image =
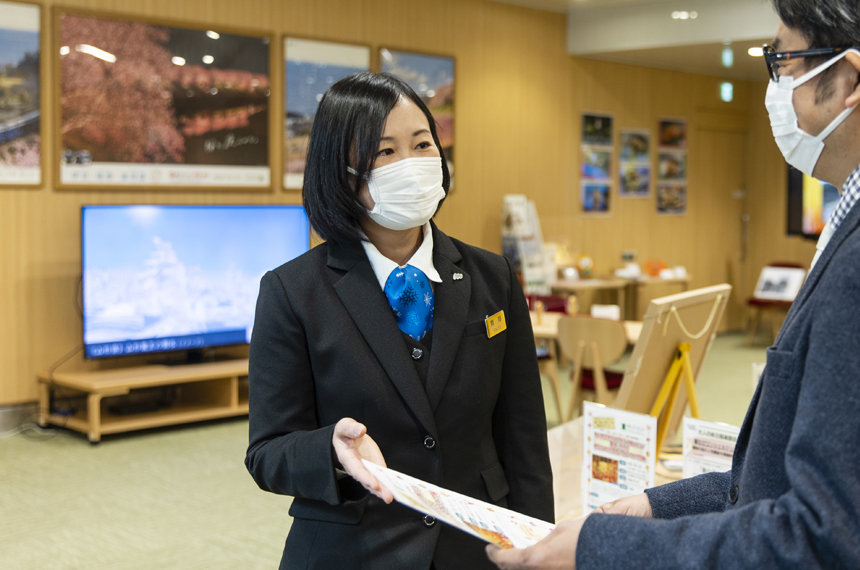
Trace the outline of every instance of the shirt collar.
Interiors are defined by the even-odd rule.
[[[838,227],[848,214],[860,196],[860,166],[858,166],[849,176],[844,183],[839,201],[828,223],[834,231]]]
[[[428,222],[422,227],[423,235],[422,242],[418,249],[408,261],[407,264],[416,267],[426,274],[430,281],[438,283],[443,282],[433,263],[433,238],[430,223]],[[362,239],[362,244],[381,288],[383,288],[392,270],[399,266],[393,261],[386,257],[367,239]]]

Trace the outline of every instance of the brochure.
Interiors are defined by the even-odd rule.
[[[683,425],[683,474],[685,478],[704,473],[727,471],[731,469],[733,454],[740,428],[728,424],[704,421],[700,419],[685,417]]]
[[[476,537],[504,548],[525,548],[541,540],[554,529],[555,525],[529,516],[460,494],[394,470],[363,460],[365,467],[385,486],[391,491],[397,501],[413,509],[422,512]]]
[[[607,502],[642,492],[655,484],[655,468],[657,419],[649,415],[614,409],[590,402],[583,402],[583,422],[582,503],[583,513],[587,513]]]

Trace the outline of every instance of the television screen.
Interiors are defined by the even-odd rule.
[[[788,178],[788,235],[799,235],[810,238],[817,238],[835,209],[840,197],[838,189],[831,184],[816,179],[793,168],[789,167]]]
[[[310,230],[304,208],[294,205],[97,205],[81,207],[83,334],[85,358],[101,358],[184,350],[196,355],[208,348],[249,343],[260,279],[265,272],[301,254],[309,248]]]

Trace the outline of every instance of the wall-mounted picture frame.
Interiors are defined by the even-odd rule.
[[[41,30],[42,14],[40,5],[18,2],[0,1],[0,13],[4,14],[0,22],[0,187],[32,187],[42,185],[42,163],[41,70]]]
[[[56,8],[54,13],[57,143],[57,188],[271,189],[270,105],[272,66],[270,55],[271,37],[221,29],[179,26],[168,23]]]
[[[283,41],[285,96],[283,186],[287,189],[298,189],[302,187],[309,135],[320,99],[332,84],[347,76],[370,69],[371,48],[365,45],[351,44],[296,37],[285,37]]]
[[[455,144],[455,58],[450,56],[426,54],[383,47],[379,51],[381,71],[391,73],[406,81],[424,101],[436,121],[437,134],[453,181],[455,160],[454,156]]]
[[[615,158],[614,143],[614,119],[610,114],[585,112],[581,116],[580,173],[580,201],[582,214],[608,214],[611,210],[611,197]]]

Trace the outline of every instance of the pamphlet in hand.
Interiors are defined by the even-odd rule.
[[[539,541],[552,531],[556,525],[535,518],[454,492],[388,468],[363,460],[365,467],[386,487],[390,490],[397,501],[411,508],[429,515],[471,535],[504,548],[525,548]]]

